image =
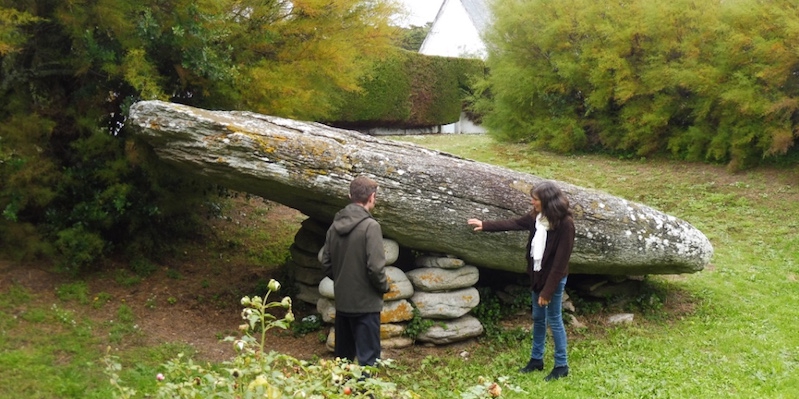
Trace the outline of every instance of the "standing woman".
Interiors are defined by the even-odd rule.
[[[543,360],[547,326],[551,328],[554,344],[554,369],[545,377],[546,381],[555,380],[568,375],[569,370],[567,358],[567,339],[562,317],[562,299],[568,275],[568,264],[574,246],[575,230],[568,199],[554,182],[544,181],[533,188],[530,193],[533,211],[519,218],[494,221],[482,221],[478,219],[468,219],[467,223],[474,227],[474,231],[490,231],[529,230],[526,258],[528,262],[527,271],[531,281],[533,330],[531,357],[527,365],[519,371],[523,373],[543,370],[544,366]]]

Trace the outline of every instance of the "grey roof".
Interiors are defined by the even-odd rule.
[[[460,0],[462,4],[479,33],[482,37],[490,22],[491,16],[489,7],[486,0]]]

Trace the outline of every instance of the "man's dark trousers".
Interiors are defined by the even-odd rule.
[[[380,313],[350,313],[337,311],[334,325],[335,327],[335,357],[350,359],[351,361],[357,358],[359,364],[373,366],[376,360],[380,355],[381,351],[380,336]]]

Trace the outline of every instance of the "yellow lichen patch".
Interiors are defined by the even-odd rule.
[[[397,324],[380,324],[380,331],[381,339],[387,339],[397,337],[402,335],[405,330],[404,326]]]
[[[327,153],[329,148],[323,143],[317,141],[305,140],[301,140],[300,144],[297,149],[305,150],[310,156],[315,157],[320,157]]]
[[[443,282],[443,280],[442,276],[434,274],[435,273],[424,273],[418,276],[420,280],[428,282],[432,282],[437,283]]]
[[[413,319],[412,306],[406,301],[401,301],[397,306],[391,307],[385,307],[380,314],[381,323],[388,323],[405,321]]]
[[[303,172],[304,176],[306,180],[310,180],[314,177],[323,174],[325,174],[325,171],[317,169],[304,169]]]
[[[389,300],[398,299],[400,294],[399,290],[395,284],[390,283],[390,288],[389,292],[388,292],[383,295],[383,299],[385,300]]]
[[[202,138],[202,141],[207,142],[222,142],[227,139],[228,139],[228,135],[226,134],[218,134],[214,135],[209,135]]]
[[[270,141],[276,142],[279,146],[284,142],[289,141],[286,137],[274,135],[266,136],[261,135],[250,132],[242,131],[236,132],[247,137],[255,143],[256,143],[260,151],[271,154],[277,151],[276,145],[270,143]],[[230,126],[229,125],[229,130],[234,131]]]
[[[247,126],[243,126],[236,124],[229,124],[225,126],[225,128],[232,133],[239,133],[248,136],[255,135],[262,136],[250,130]]]

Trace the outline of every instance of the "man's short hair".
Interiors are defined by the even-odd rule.
[[[370,195],[376,192],[378,187],[378,183],[365,176],[358,176],[351,182],[349,192],[351,201],[356,203],[365,204],[369,199]]]

